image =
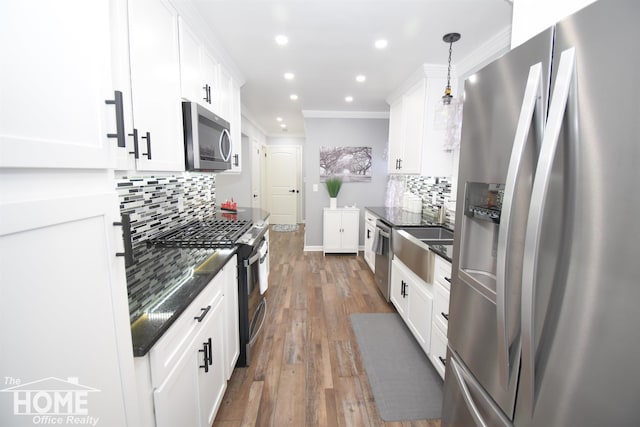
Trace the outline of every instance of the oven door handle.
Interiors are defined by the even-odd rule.
[[[264,324],[266,319],[267,307],[267,303],[264,297],[257,308],[256,312],[262,315],[259,325],[255,331],[250,338],[249,343],[250,347],[255,342]]]

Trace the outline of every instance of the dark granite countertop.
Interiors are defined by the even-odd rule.
[[[136,270],[127,275],[128,279],[132,278],[144,281],[151,288],[156,288],[142,312],[131,324],[131,328],[134,357],[144,356],[181,314],[209,283],[236,252],[236,249],[150,248],[148,249],[146,263],[137,266]]]
[[[453,250],[453,245],[429,245],[430,250],[431,250],[438,255],[450,262],[452,262]]]
[[[428,220],[420,213],[410,212],[399,207],[366,207],[364,208],[377,216],[391,227],[409,227],[413,226],[432,227],[443,227],[449,229],[449,228],[440,224]]]
[[[127,268],[127,278],[131,327],[134,357],[145,356],[151,348],[182,313],[232,257],[236,253],[236,249],[174,248],[163,248],[143,245],[134,249],[136,263]],[[218,211],[208,218],[234,220],[247,220],[254,224],[266,221],[270,214],[260,209],[246,208],[239,207],[237,212]]]

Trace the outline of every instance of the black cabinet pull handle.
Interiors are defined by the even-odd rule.
[[[444,358],[440,356],[438,356],[438,358],[441,362],[442,364],[446,366],[446,358]]]
[[[107,136],[109,138],[117,138],[117,146],[123,149],[126,145],[125,139],[124,120],[123,95],[121,91],[114,91],[114,100],[105,100],[106,105],[115,105],[116,121],[116,134],[108,133]]]
[[[139,148],[138,135],[138,131],[135,127],[132,133],[128,134],[128,135],[133,137],[134,147],[134,151],[128,153],[130,154],[134,154],[134,158],[137,159],[139,158]]]
[[[448,322],[449,317],[448,317],[449,315],[443,312],[441,312],[442,317],[444,317]]]
[[[201,308],[202,312],[201,312],[200,316],[196,316],[195,315],[194,320],[198,320],[198,322],[202,322],[202,321],[211,308],[211,305],[209,305],[205,308]]]
[[[294,189],[288,191],[291,193],[295,193],[296,190]]]
[[[211,365],[213,364],[212,347],[212,338],[210,337],[209,336],[207,344],[208,346],[208,364]]]
[[[398,169],[402,169],[402,159],[398,159],[399,165]]]
[[[201,88],[205,91],[205,95],[203,98],[204,101],[208,103],[210,103],[209,98],[209,86],[208,84],[204,84],[206,85]]]
[[[451,283],[451,278],[447,277],[444,277],[444,281],[445,280],[450,283]]]
[[[372,230],[367,230],[367,239],[371,238],[370,237],[370,231]]]
[[[146,157],[150,160],[152,159],[151,150],[151,139],[150,132],[146,132],[146,135],[141,137],[141,138],[146,140],[147,152],[148,153],[142,153],[143,156],[148,156]]]
[[[239,156],[238,154],[234,154],[234,166],[239,166]]]
[[[135,263],[135,260],[133,254],[131,234],[130,214],[121,214],[121,222],[114,222],[113,225],[116,226],[122,226],[122,232],[124,248],[124,253],[117,252],[115,256],[123,256],[125,259],[125,267],[129,267]]]
[[[209,84],[208,86],[207,93],[208,99],[208,103],[211,104],[212,104],[211,90],[211,86]]]
[[[203,365],[199,365],[199,368],[203,368],[205,371],[205,373],[207,373],[209,369],[209,350],[208,343],[206,342],[204,343],[203,344],[203,348],[198,350],[199,353],[204,353],[203,361]]]

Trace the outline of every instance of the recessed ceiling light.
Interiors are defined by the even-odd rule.
[[[362,82],[366,81],[366,76],[361,74],[356,76],[356,81],[358,82]]]
[[[276,119],[278,122],[282,122],[283,119],[281,117],[277,117]]]
[[[296,101],[294,100],[298,100],[298,95],[296,94],[291,94],[290,97],[290,99]]]
[[[280,45],[285,45],[288,43],[288,39],[287,36],[283,35],[277,35],[275,38],[276,43]]]
[[[353,97],[351,96],[346,96],[345,99],[346,102],[351,102],[353,101]]]
[[[283,123],[279,126],[281,126],[281,128],[286,128],[287,126],[287,125]]]
[[[468,79],[470,83],[475,83],[477,80],[477,76],[478,75],[474,74],[470,76],[469,75]]]
[[[383,39],[376,40],[374,46],[378,49],[382,49],[386,48],[388,44],[387,40]]]
[[[293,77],[295,77],[293,73],[289,72],[288,72],[284,74],[284,78],[288,80],[291,80],[295,78]]]

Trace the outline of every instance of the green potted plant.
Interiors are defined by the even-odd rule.
[[[337,196],[340,190],[342,184],[342,180],[340,177],[332,176],[327,178],[325,182],[330,198],[330,208],[336,209],[337,205]]]

